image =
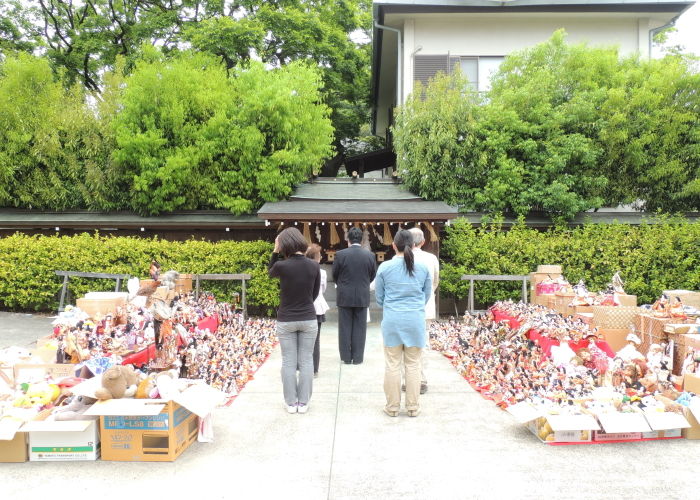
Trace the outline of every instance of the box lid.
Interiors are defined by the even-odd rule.
[[[209,414],[218,406],[224,402],[227,396],[225,393],[204,383],[190,386],[184,391],[173,398],[174,401],[203,419]]]
[[[94,423],[94,420],[54,421],[31,421],[24,424],[21,430],[23,432],[81,432],[87,429],[90,425]]]
[[[53,379],[57,380],[62,378],[75,376],[76,364],[34,364],[26,363],[24,364],[18,364],[14,365],[14,379],[16,384],[27,382],[39,382],[44,381],[46,376],[50,375]]]
[[[644,414],[648,423],[652,430],[656,431],[661,430],[666,430],[691,427],[691,426],[682,414],[671,412],[653,412],[653,411]]]
[[[128,297],[128,292],[89,292],[84,295],[84,298],[89,299],[103,299],[107,300],[118,299],[122,299],[126,300]]]
[[[570,431],[593,430],[600,430],[600,427],[596,421],[595,418],[590,415],[548,415],[546,418],[553,431]]]
[[[598,419],[605,432],[610,433],[648,432],[652,431],[651,430],[643,414],[639,413],[608,413],[598,415]]]
[[[164,401],[159,399],[134,399],[126,398],[124,399],[115,399],[97,402],[86,411],[84,415],[115,416],[154,416],[160,414],[163,409],[166,405]]]
[[[23,424],[23,422],[12,419],[4,419],[0,421],[0,440],[10,440],[14,439],[15,435]]]
[[[691,402],[691,404],[687,407],[690,412],[695,418],[697,420],[700,422],[700,403],[695,403]]]
[[[506,411],[512,415],[518,422],[523,424],[531,421],[543,416],[543,412],[530,403],[523,401],[507,407]]]

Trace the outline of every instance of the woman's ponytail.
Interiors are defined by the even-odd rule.
[[[399,251],[403,252],[404,256],[404,261],[407,273],[412,277],[414,274],[414,266],[413,243],[413,235],[407,230],[399,230],[394,237],[394,244]]]

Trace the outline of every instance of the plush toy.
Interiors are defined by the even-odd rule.
[[[122,365],[116,365],[107,369],[102,375],[102,386],[95,391],[96,398],[100,400],[117,399],[125,397],[133,397],[136,393],[138,378],[138,374],[131,365],[124,366]]]
[[[145,399],[152,398],[155,394],[156,389],[155,382],[156,374],[151,374],[146,376],[139,382],[135,396],[136,398],[141,399]]]
[[[84,417],[84,412],[94,404],[98,400],[85,396],[73,396],[67,405],[55,408],[53,411],[53,416],[54,420],[58,421],[79,420],[90,419],[95,417]]]

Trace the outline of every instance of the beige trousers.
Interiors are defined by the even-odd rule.
[[[421,376],[421,353],[423,349],[416,347],[407,347],[401,345],[392,347],[384,347],[385,365],[384,390],[387,402],[386,411],[399,411],[401,404],[401,375],[402,367],[405,367],[406,400],[405,405],[407,411],[419,410],[419,403]]]

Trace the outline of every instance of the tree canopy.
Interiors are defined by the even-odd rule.
[[[473,92],[458,72],[436,77],[424,91],[420,87],[399,111],[393,132],[398,166],[410,189],[429,199],[442,199],[468,210],[482,210],[493,213],[508,212],[522,215],[541,210],[554,217],[567,219],[581,211],[629,203],[648,210],[700,210],[700,76],[682,56],[675,54],[656,60],[643,60],[636,56],[620,58],[617,49],[566,44],[564,32],[558,31],[549,41],[508,56],[494,77],[491,90],[482,97]]]

